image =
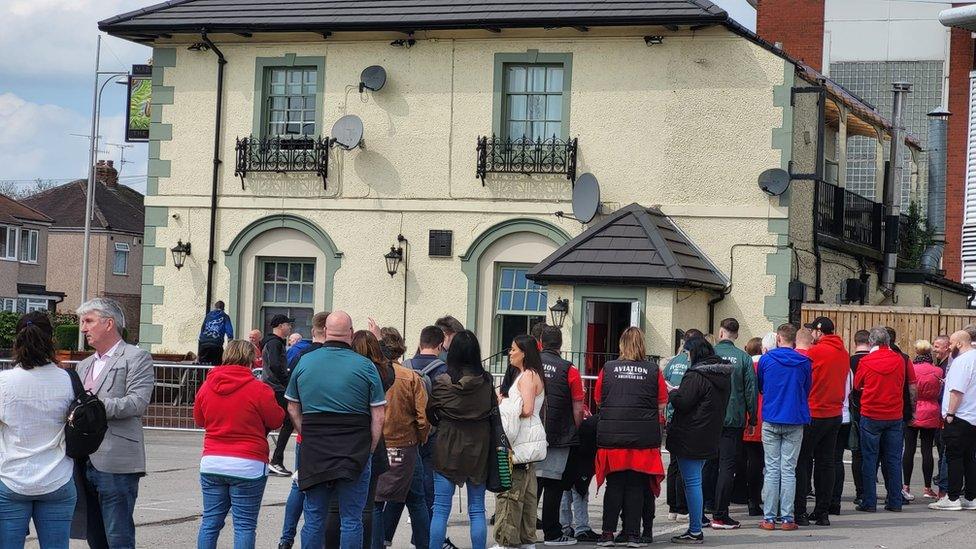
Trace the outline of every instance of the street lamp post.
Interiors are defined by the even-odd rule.
[[[106,84],[112,81],[117,76],[127,76],[128,72],[110,71],[100,71],[100,53],[101,35],[98,35],[96,49],[93,94],[93,100],[89,156],[87,168],[88,177],[86,199],[84,240],[83,245],[81,292],[81,303],[88,301],[90,252],[91,218],[93,213],[95,169],[99,126],[101,96]],[[84,350],[84,334],[79,330],[77,344],[78,351]],[[102,75],[110,75],[114,77],[99,84]]]

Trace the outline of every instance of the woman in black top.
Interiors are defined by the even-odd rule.
[[[706,460],[717,456],[718,446],[730,394],[732,366],[716,355],[712,345],[703,338],[695,338],[686,342],[685,348],[689,353],[690,367],[683,378],[680,386],[670,393],[669,399],[674,410],[666,443],[672,459],[677,459],[685,490],[689,513],[689,529],[683,534],[672,538],[673,543],[701,543],[703,539],[702,529],[703,497],[701,480],[703,467]]]

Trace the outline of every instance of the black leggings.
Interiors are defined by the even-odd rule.
[[[914,465],[914,457],[919,437],[921,438],[922,470],[924,484],[925,488],[931,488],[934,466],[933,450],[938,429],[928,428],[917,428],[906,426],[904,437],[903,468],[903,479],[905,485],[910,486]]]
[[[743,446],[745,450],[746,462],[746,471],[748,502],[749,506],[754,507],[761,507],[762,503],[762,499],[764,459],[764,450],[762,442],[744,442]]]
[[[642,518],[653,521],[654,511],[654,498],[650,491],[650,480],[649,475],[629,470],[607,474],[607,488],[604,496],[603,531],[612,533],[616,531],[618,517],[623,513],[622,533],[633,536],[640,536],[640,525]],[[644,531],[651,532],[651,524],[645,522]]]

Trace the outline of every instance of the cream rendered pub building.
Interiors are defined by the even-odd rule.
[[[795,210],[809,217],[812,203],[791,204],[789,194],[770,196],[758,188],[757,175],[770,168],[787,168],[794,155],[794,133],[818,126],[812,119],[796,120],[792,89],[809,85],[797,64],[734,23],[723,10],[704,1],[621,3],[484,3],[468,13],[452,0],[395,11],[366,0],[335,8],[282,0],[269,11],[230,1],[187,1],[150,7],[100,22],[101,30],[153,47],[153,81],[140,343],[156,352],[180,352],[193,348],[208,300],[223,300],[240,333],[265,326],[276,312],[294,316],[303,335],[314,311],[344,309],[363,327],[368,316],[404,330],[410,348],[424,326],[449,313],[478,334],[485,357],[500,351],[561,299],[568,300],[564,350],[613,353],[621,329],[633,324],[646,330],[649,354],[671,355],[677,331],[737,316],[744,336],[760,335],[790,318],[789,282],[803,277],[787,245]],[[601,212],[587,225],[554,213],[570,211],[574,180],[588,171],[601,182]],[[363,124],[363,145],[347,150],[328,143],[334,122],[355,114]],[[386,69],[386,85],[375,91],[360,88],[361,71],[376,64]],[[182,269],[175,269],[169,249],[179,241],[193,245]],[[384,257],[395,245],[405,257],[391,278]]]

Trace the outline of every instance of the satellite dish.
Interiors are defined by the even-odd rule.
[[[765,192],[772,196],[777,196],[781,195],[788,189],[791,179],[790,175],[786,170],[776,168],[766,170],[759,175],[758,180],[759,187]]]
[[[359,86],[360,93],[362,93],[364,89],[368,89],[372,91],[379,91],[385,85],[387,77],[385,69],[381,66],[375,65],[364,69],[361,74],[361,80]]]
[[[359,146],[362,144],[364,130],[362,121],[357,115],[346,115],[337,120],[332,127],[332,141],[345,150],[350,150]]]
[[[573,216],[582,223],[589,223],[595,216],[599,207],[600,201],[600,187],[598,182],[594,175],[590,173],[586,173],[579,176],[576,181],[573,189],[572,200]]]

